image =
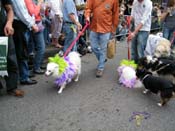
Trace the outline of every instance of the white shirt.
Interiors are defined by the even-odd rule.
[[[63,17],[62,8],[62,0],[49,0],[50,8],[51,6],[51,11],[55,14],[61,16],[59,17]]]
[[[140,4],[140,2],[137,1],[139,0],[134,0],[132,8],[131,15],[134,19],[135,23],[135,27],[136,27],[141,23],[143,24],[142,28],[139,30],[144,31],[150,31],[151,27],[151,18],[152,6],[152,2],[149,0],[143,0]]]

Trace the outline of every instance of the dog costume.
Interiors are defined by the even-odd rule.
[[[59,68],[59,76],[60,77],[56,78],[55,83],[59,88],[63,83],[67,82],[66,83],[72,82],[71,81],[74,76],[76,72],[76,69],[73,63],[71,63],[69,58],[67,55],[65,58],[61,57],[57,54],[57,55],[54,56],[56,57],[51,57],[49,58],[49,62],[53,62],[57,64],[58,64]]]
[[[126,87],[130,88],[134,88],[134,86],[136,83],[136,74],[135,70],[137,66],[134,61],[126,60],[125,59],[121,61],[120,64],[120,65],[117,70],[119,74],[119,83],[125,86]]]

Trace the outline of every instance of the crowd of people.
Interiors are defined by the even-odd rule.
[[[78,32],[80,32],[85,24],[85,22],[89,23],[89,38],[92,49],[98,61],[96,69],[96,77],[102,77],[105,66],[106,58],[106,52],[108,40],[113,36],[115,36],[117,31],[121,31],[124,27],[124,34],[129,32],[128,41],[132,41],[131,52],[132,59],[136,61],[140,58],[144,56],[144,50],[146,45],[146,41],[150,32],[152,24],[152,16],[158,17],[158,21],[163,22],[163,36],[169,40],[171,40],[173,36],[173,32],[175,31],[175,0],[169,0],[165,8],[161,7],[157,4],[153,5],[150,0],[124,0],[123,3],[117,0],[44,0],[0,0],[0,36],[8,36],[8,45],[7,66],[8,76],[4,77],[6,81],[7,93],[16,96],[21,97],[25,94],[23,91],[18,89],[18,80],[23,85],[29,85],[36,84],[37,80],[32,79],[33,73],[39,75],[43,75],[45,70],[41,69],[47,44],[51,44],[56,48],[62,49],[65,53],[72,42],[77,36]],[[133,19],[134,26],[133,30],[127,29],[127,21],[123,21],[123,15],[131,16],[131,22]],[[33,59],[33,68],[31,72],[28,63],[31,55]],[[71,50],[73,51],[77,51],[77,44],[75,44]],[[81,36],[81,40],[86,44],[85,38]],[[2,84],[0,81],[0,88],[2,88]]]

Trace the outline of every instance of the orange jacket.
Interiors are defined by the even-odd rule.
[[[119,21],[119,4],[118,0],[87,0],[85,11],[85,18],[92,16],[92,18],[90,22],[90,29],[95,32],[102,33],[115,32]]]
[[[40,12],[41,7],[37,5],[32,1],[34,0],[24,0],[28,11],[31,16],[34,15],[35,17],[35,21],[41,21],[41,17]]]

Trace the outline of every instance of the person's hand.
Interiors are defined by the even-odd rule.
[[[90,17],[86,17],[86,21],[90,24]]]
[[[35,23],[32,27],[33,32],[35,32],[35,33],[39,31],[39,29],[37,25]]]
[[[82,25],[78,22],[76,22],[76,24],[79,32],[82,28]]]
[[[116,33],[116,31],[112,31],[111,34],[113,39],[115,37]]]
[[[7,22],[4,28],[4,32],[6,36],[9,36],[14,34],[14,30],[12,26],[12,22]]]
[[[135,36],[135,32],[129,32],[129,34],[127,40],[127,41],[131,41]]]
[[[59,15],[56,15],[57,19],[58,19],[59,23],[62,23],[63,20],[62,19]]]

